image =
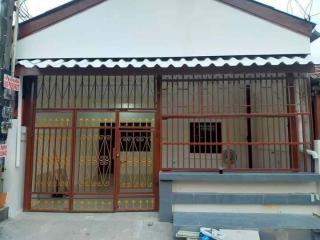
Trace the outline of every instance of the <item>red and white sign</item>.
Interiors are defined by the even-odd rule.
[[[7,155],[7,144],[0,144],[0,157],[6,157]]]
[[[15,91],[19,91],[20,89],[20,79],[16,78],[13,77],[6,74],[4,74],[4,76],[3,87],[7,89]]]

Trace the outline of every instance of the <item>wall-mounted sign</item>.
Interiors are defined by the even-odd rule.
[[[19,91],[20,87],[20,79],[16,78],[6,74],[4,74],[3,87],[7,89],[15,91]]]
[[[7,155],[7,144],[0,144],[0,159],[2,157],[6,157]]]

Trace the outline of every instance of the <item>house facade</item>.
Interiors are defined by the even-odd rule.
[[[317,162],[309,155],[314,148],[315,132],[313,127],[311,86],[308,73],[315,69],[310,58],[310,39],[314,24],[252,1],[214,0],[150,0],[131,1],[127,0],[82,0],[69,3],[21,24],[19,34],[17,72],[23,80],[23,125],[27,127],[27,143],[24,200],[24,211],[100,212],[131,211],[160,211],[159,219],[170,222],[176,213],[176,220],[184,214],[205,212],[235,214],[302,214],[309,217],[318,211],[318,200],[311,201],[309,196],[318,194],[317,184],[320,178],[316,172]]]

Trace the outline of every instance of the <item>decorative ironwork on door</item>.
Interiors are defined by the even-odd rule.
[[[154,105],[155,85],[153,76],[106,77],[102,76],[74,77],[64,76],[62,77],[41,77],[38,82],[37,100],[35,112],[32,159],[32,186],[30,200],[30,210],[37,211],[109,212],[116,211],[146,211],[155,210],[155,184],[153,180],[154,154],[154,129],[155,121]]]

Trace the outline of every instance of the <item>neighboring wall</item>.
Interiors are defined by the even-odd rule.
[[[16,168],[16,152],[17,140],[16,136],[17,132],[17,120],[12,120],[13,127],[9,131],[7,143],[8,145],[8,154],[6,160],[5,167],[6,169],[4,175],[4,191],[7,192],[7,202],[6,204],[9,208],[9,217],[14,217],[21,213],[23,209],[23,203],[24,183],[25,169],[26,147],[26,128],[22,126],[21,143],[20,166]]]

